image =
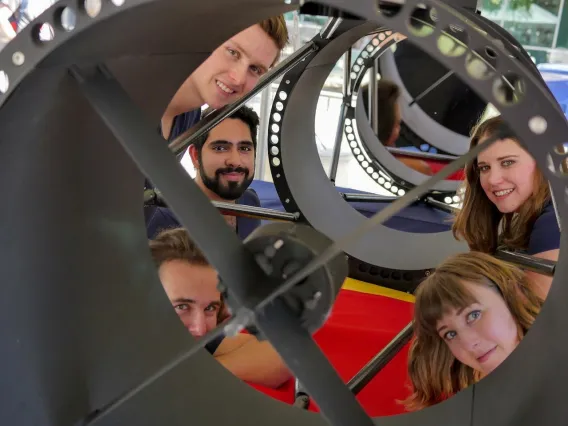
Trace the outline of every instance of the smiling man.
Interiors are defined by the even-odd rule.
[[[188,331],[198,339],[217,326],[221,319],[222,299],[217,287],[218,274],[191,240],[187,232],[181,228],[164,231],[149,243],[150,252],[166,294],[173,308]],[[277,388],[290,378],[291,374],[279,355],[269,342],[261,341],[249,334],[239,334],[233,337],[222,336],[208,343],[205,348],[219,362],[237,377],[250,383]]]
[[[163,136],[170,141],[197,123],[201,118],[201,107],[205,104],[214,109],[218,109],[236,101],[251,91],[266,72],[276,64],[282,50],[288,42],[288,33],[284,17],[280,15],[262,21],[240,32],[214,50],[208,58],[189,76],[174,95],[162,117],[161,128]]]
[[[189,151],[193,165],[196,171],[195,182],[211,200],[259,206],[260,202],[254,191],[246,191],[255,176],[255,159],[259,119],[257,114],[249,107],[243,106],[221,122],[210,131],[199,138],[190,146]],[[145,209],[148,238],[152,238],[162,230],[181,226],[179,222],[170,209],[163,207],[155,207],[151,209]],[[256,227],[260,226],[260,220],[233,216],[225,216],[227,223],[234,228],[241,239],[245,239]]]

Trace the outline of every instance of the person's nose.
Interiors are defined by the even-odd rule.
[[[465,329],[460,332],[460,339],[462,344],[468,351],[475,352],[479,345],[480,341],[479,334],[475,330],[471,329]]]
[[[227,156],[225,160],[225,163],[227,167],[231,167],[235,168],[239,166],[240,166],[241,160],[238,150],[238,149],[234,147],[230,151]]]
[[[192,315],[191,321],[189,325],[189,329],[191,333],[194,337],[200,337],[206,334],[206,325],[205,316],[202,312],[197,312]]]
[[[503,180],[504,175],[502,170],[501,170],[497,167],[496,167],[489,170],[487,180],[488,178],[488,183],[493,186],[497,186],[502,183],[504,179]]]
[[[240,61],[240,62],[234,65],[229,72],[229,76],[231,80],[231,84],[238,86],[244,86],[248,70],[248,64],[244,63],[244,61]]]

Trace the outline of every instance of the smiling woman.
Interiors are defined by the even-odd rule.
[[[526,275],[518,268],[480,252],[470,252],[450,257],[436,271],[417,288],[414,319],[415,336],[409,352],[408,369],[414,392],[405,402],[408,409],[415,410],[436,404],[475,383],[498,367],[513,351],[532,325],[541,308],[543,301],[533,290]]]
[[[548,182],[529,153],[521,147],[514,132],[506,125],[499,115],[481,123],[475,130],[472,137],[470,149],[500,133],[504,136],[478,155],[476,159],[466,165],[465,172],[463,207],[457,214],[452,229],[454,236],[467,242],[471,250],[493,253],[499,248],[521,251],[533,256],[556,261],[559,253],[560,235]],[[550,277],[527,272],[542,297],[546,297],[552,281]]]

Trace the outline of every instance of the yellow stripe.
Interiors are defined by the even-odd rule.
[[[395,290],[373,284],[368,283],[350,278],[347,278],[343,284],[342,289],[350,290],[364,293],[378,295],[395,299],[409,302],[414,303],[414,296],[410,294]]]

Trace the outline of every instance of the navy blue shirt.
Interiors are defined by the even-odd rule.
[[[545,207],[540,215],[535,222],[532,229],[526,254],[533,255],[550,250],[559,249],[560,243],[560,231],[557,220],[554,207],[552,202],[549,202]]]
[[[152,239],[156,237],[158,233],[165,229],[181,227],[180,223],[169,208],[154,206],[144,206],[144,212],[148,238]],[[181,114],[174,118],[168,141],[171,141],[179,136],[199,122],[201,118],[201,108]],[[243,240],[258,227],[261,223],[260,219],[254,219],[237,217],[236,221],[237,225],[237,234]],[[253,189],[247,189],[241,198],[236,201],[237,204],[243,204],[258,207],[260,207],[260,201],[258,196]],[[206,345],[205,348],[209,353],[214,354],[218,347],[226,336],[221,335]],[[153,187],[147,179],[145,186],[148,189]]]
[[[171,210],[165,207],[151,206],[145,206],[144,211],[148,238],[152,239],[156,237],[158,233],[166,229],[177,228],[182,226]],[[243,240],[261,224],[261,220],[242,217],[236,217],[237,235]],[[260,201],[258,196],[254,190],[249,188],[243,194],[236,202],[238,204],[248,205],[256,207],[260,207]]]

